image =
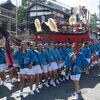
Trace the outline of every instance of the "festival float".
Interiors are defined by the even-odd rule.
[[[35,41],[37,42],[41,41],[39,42],[76,42],[89,41],[90,39],[89,27],[88,26],[89,20],[87,20],[86,16],[88,12],[87,13],[87,9],[83,6],[80,10],[81,10],[81,14],[78,14],[74,12],[76,11],[72,11],[72,13],[70,17],[68,22],[59,23],[52,18],[49,18],[47,22],[43,22],[41,23],[39,19],[35,19],[34,23],[30,24],[30,30],[32,31],[34,38]]]

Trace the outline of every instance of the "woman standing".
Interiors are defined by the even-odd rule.
[[[18,63],[20,66],[20,95],[18,96],[23,96],[23,92],[24,84],[25,79],[28,79],[29,83],[30,90],[30,94],[34,94],[32,87],[33,85],[33,80],[30,74],[31,68],[32,70],[33,58],[33,54],[31,50],[27,49],[28,47],[28,43],[27,42],[23,42],[21,48],[22,49],[18,51],[14,54],[18,57],[17,60],[18,58]]]

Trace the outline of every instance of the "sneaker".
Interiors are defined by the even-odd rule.
[[[34,95],[34,91],[32,90],[30,90],[30,94],[33,95]]]
[[[40,89],[44,86],[41,84],[37,87]]]
[[[50,83],[50,85],[53,85],[53,80],[51,80]]]
[[[99,62],[95,61],[95,65],[96,64]]]
[[[56,82],[58,85],[60,83],[57,79]]]
[[[4,81],[2,85],[5,86],[6,86],[6,82]]]
[[[91,68],[92,67],[95,65],[91,64]]]
[[[38,93],[40,93],[39,89],[37,88],[34,90]]]
[[[65,73],[67,72],[63,71],[62,70],[61,75],[65,76],[67,74]]]
[[[4,81],[0,82],[0,86],[7,86],[5,84],[7,83],[5,81],[3,82]]]
[[[23,93],[24,92],[20,91],[19,96],[22,97],[23,97]]]
[[[82,93],[80,89],[77,93],[77,94],[81,94]]]
[[[65,76],[65,79],[68,80],[69,80],[69,76]]]
[[[18,82],[18,79],[16,77],[15,82]]]
[[[63,77],[63,81],[65,81],[65,77]]]
[[[75,93],[73,95],[73,100],[77,100],[78,99],[78,95],[79,94]]]
[[[45,86],[48,87],[49,87],[49,84],[46,82]]]
[[[18,82],[18,79],[16,78],[12,78],[12,82]]]
[[[3,86],[3,82],[1,80],[0,85],[1,86]]]
[[[52,85],[55,87],[56,87],[56,85],[54,81]]]
[[[9,80],[6,81],[9,82],[11,83],[12,81],[12,79],[9,79]]]
[[[60,77],[59,80],[60,81],[62,82],[63,81]]]

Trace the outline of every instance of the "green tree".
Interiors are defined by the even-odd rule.
[[[35,2],[45,3],[47,0],[22,0],[22,5],[26,5],[30,3]]]
[[[22,22],[24,21],[22,20],[24,20],[26,15],[24,10],[26,9],[22,6],[21,5],[18,9],[18,24]]]
[[[89,25],[90,30],[91,32],[95,32],[96,28],[97,28],[96,21],[95,20],[91,20],[90,24]]]

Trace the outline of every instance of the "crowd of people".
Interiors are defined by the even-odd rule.
[[[5,49],[4,47],[0,47],[0,78],[1,78],[0,82],[0,86],[5,86],[6,82],[6,76],[5,71],[8,69],[10,72],[9,76],[10,76],[9,82],[19,82],[20,91],[19,96],[23,96],[23,90],[25,86],[26,79],[27,79],[29,84],[30,90],[30,94],[33,95],[34,95],[35,91],[36,93],[40,93],[40,89],[45,85],[47,87],[53,86],[56,87],[56,85],[61,83],[61,82],[69,79],[73,80],[75,85],[75,89],[74,98],[78,98],[78,94],[80,93],[80,89],[79,82],[81,75],[82,72],[86,72],[86,74],[89,74],[89,70],[93,67],[94,64],[98,63],[100,56],[100,42],[98,41],[91,41],[80,43],[39,43],[23,41],[21,45],[22,46],[12,46],[11,49],[14,61],[14,64],[12,69],[10,69],[7,67],[5,54]],[[35,90],[33,90],[33,84],[35,84]]]

